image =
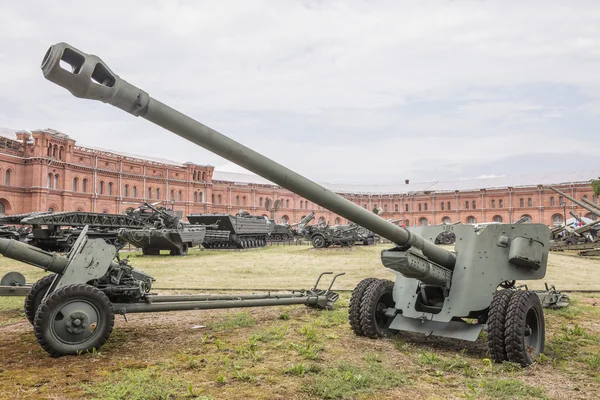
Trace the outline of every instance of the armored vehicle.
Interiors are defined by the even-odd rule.
[[[266,245],[268,236],[269,227],[265,218],[261,216],[252,216],[247,212],[241,210],[234,216],[227,214],[192,214],[187,216],[188,221],[193,225],[206,225],[207,227],[205,238],[201,245],[208,249],[240,249],[262,247]]]
[[[497,289],[502,282],[542,279],[546,273],[550,232],[547,226],[540,224],[492,224],[483,226],[465,225],[455,227],[456,243],[454,252],[433,244],[440,231],[426,227],[407,230],[389,222],[289,169],[156,100],[146,92],[120,78],[97,56],[89,55],[65,43],[59,43],[49,49],[42,63],[42,69],[47,79],[67,89],[75,96],[109,103],[135,116],[142,117],[323,207],[391,241],[395,246],[380,253],[383,266],[395,274],[395,281],[368,278],[358,283],[350,299],[349,314],[350,325],[355,334],[375,339],[397,332],[416,332],[431,336],[440,336],[475,342],[485,326],[491,358],[499,363],[506,360],[526,366],[532,364],[544,348],[545,334],[544,315],[540,299],[534,291]],[[36,332],[46,336],[47,316],[69,295],[76,299],[97,288],[86,285],[69,285],[51,293],[36,313]],[[64,70],[60,62],[72,67]]]
[[[120,249],[126,244],[117,237],[117,229],[124,227],[131,229],[139,229],[144,227],[144,223],[138,219],[126,215],[101,213],[81,212],[34,212],[34,213],[5,216],[0,219],[3,223],[19,224],[26,227],[31,226],[30,232],[25,239],[27,243],[48,251],[68,252],[82,231],[84,226],[88,226],[88,234],[90,238],[100,239]]]
[[[143,206],[132,212],[130,214],[144,223],[146,226],[140,229],[128,229],[124,228],[117,231],[117,235],[119,239],[141,249],[144,255],[159,255],[161,250],[168,250],[170,255],[187,255],[189,248],[200,245],[205,239],[206,227],[202,226],[193,226],[183,223],[173,210],[167,210],[162,207],[157,207],[148,203],[144,203]]]
[[[270,241],[278,242],[282,242],[292,240],[294,237],[294,233],[290,225],[286,224],[278,224],[273,220],[269,220],[268,227],[269,225],[268,237]]]

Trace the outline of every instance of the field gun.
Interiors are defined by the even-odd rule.
[[[351,327],[357,335],[377,338],[399,331],[419,332],[425,334],[475,341],[485,324],[492,358],[499,362],[506,360],[524,365],[530,365],[544,349],[545,331],[543,311],[538,295],[531,291],[496,290],[501,282],[512,280],[531,280],[544,278],[546,271],[550,233],[547,226],[540,224],[495,224],[477,228],[463,225],[452,226],[457,238],[455,251],[450,251],[434,244],[435,237],[427,227],[414,228],[409,231],[396,225],[231,139],[151,97],[148,93],[120,78],[97,56],[87,54],[65,43],[59,43],[49,48],[42,62],[42,70],[47,79],[69,90],[74,96],[108,103],[135,116],[144,118],[321,206],[391,241],[397,246],[381,253],[382,265],[395,273],[396,281],[368,278],[358,283],[351,297],[349,317]],[[63,69],[61,62],[71,68]]]
[[[27,318],[33,326],[38,343],[52,356],[74,355],[99,349],[108,340],[113,328],[115,314],[154,312],[271,306],[301,304],[320,309],[330,309],[339,296],[331,290],[336,278],[344,274],[335,275],[327,289],[317,289],[321,277],[332,272],[325,272],[320,275],[312,289],[283,293],[210,295],[158,295],[150,292],[155,278],[131,266],[128,259],[120,259],[114,246],[100,239],[91,239],[86,235],[89,227],[85,227],[67,256],[45,251],[13,239],[0,238],[0,254],[45,270],[52,273],[33,283],[26,296],[24,307]],[[4,278],[10,279],[13,275]]]

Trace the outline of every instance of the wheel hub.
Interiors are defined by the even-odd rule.
[[[74,312],[65,318],[65,330],[70,333],[75,334],[79,334],[83,332],[87,326],[86,320],[89,320],[88,316],[82,312]]]

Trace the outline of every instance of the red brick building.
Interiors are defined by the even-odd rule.
[[[29,132],[0,129],[0,213],[13,214],[47,210],[122,213],[129,208],[136,207],[143,201],[155,202],[163,201],[186,214],[219,212],[232,213],[244,209],[255,215],[266,215],[265,206],[266,199],[281,200],[282,206],[276,216],[278,221],[296,222],[310,211],[315,212],[317,218],[332,223],[346,223],[344,219],[291,192],[254,175],[238,174],[215,171],[213,166],[190,163],[181,164],[170,161],[87,147],[77,146],[75,140],[63,133],[48,129]],[[513,222],[526,215],[533,221],[551,225],[562,222],[564,215],[572,211],[578,215],[592,217],[587,211],[566,201],[564,208],[562,198],[543,186],[554,185],[578,199],[585,197],[598,203],[592,192],[589,181],[600,176],[600,170],[444,182],[410,183],[399,185],[324,185],[350,200],[370,210],[377,206],[383,211],[381,217],[397,219],[408,225],[450,222]]]

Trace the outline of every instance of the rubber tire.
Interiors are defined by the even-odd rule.
[[[33,325],[36,313],[38,308],[41,303],[43,298],[47,292],[55,278],[57,274],[52,274],[43,277],[34,283],[28,292],[25,298],[24,305],[24,310],[27,318],[32,325]]]
[[[376,310],[382,296],[387,295],[391,297],[391,303],[393,303],[393,294],[394,282],[387,280],[378,280],[367,288],[362,300],[360,318],[361,326],[364,336],[375,339],[391,335],[391,331],[378,325],[375,318]],[[394,306],[394,304],[389,304],[389,306]]]
[[[353,332],[358,336],[364,336],[361,324],[361,311],[360,313],[363,298],[365,293],[370,285],[379,280],[375,278],[366,278],[359,282],[353,291],[350,299],[349,308],[349,323],[351,327]]]
[[[538,295],[532,291],[521,290],[514,293],[509,302],[506,318],[505,327],[505,334],[506,350],[509,361],[520,364],[521,366],[525,367],[534,363],[537,356],[544,351],[545,331],[545,327],[543,309]],[[530,354],[527,350],[524,340],[525,336],[526,318],[528,313],[533,307],[537,313],[538,319],[538,328],[541,332],[540,339],[538,346],[534,354]]]
[[[506,352],[505,333],[505,324],[508,307],[509,302],[512,296],[516,292],[511,290],[500,290],[495,292],[488,312],[487,327],[487,338],[490,355],[493,361],[497,363],[508,361],[508,357]]]
[[[314,248],[324,248],[329,246],[326,246],[326,241],[323,235],[316,235],[311,238],[311,241]],[[315,239],[322,240],[322,242],[318,243],[320,242],[315,243]]]
[[[81,353],[99,349],[109,338],[114,325],[114,312],[110,301],[104,293],[95,287],[85,284],[73,284],[61,288],[48,295],[40,306],[36,314],[34,324],[34,332],[40,346],[53,357],[58,357],[66,355],[76,355]],[[98,324],[94,333],[93,339],[90,343],[86,343],[76,346],[66,344],[53,337],[47,330],[49,320],[55,307],[58,307],[61,303],[68,299],[85,299],[93,303],[97,307],[100,314]]]

